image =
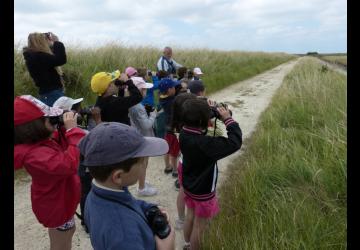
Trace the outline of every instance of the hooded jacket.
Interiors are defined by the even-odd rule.
[[[60,140],[61,144],[58,143],[56,138],[47,139],[33,144],[19,144],[14,146],[14,168],[17,169],[24,167],[32,177],[31,194],[32,209],[38,221],[46,227],[52,228],[59,227],[72,218],[75,213],[77,207],[80,199],[80,180],[77,173],[80,157],[80,153],[77,144],[85,134],[80,128],[74,128],[65,133],[65,140]]]

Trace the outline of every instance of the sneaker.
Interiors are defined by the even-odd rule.
[[[183,250],[190,250],[190,243],[185,243],[183,246]]]
[[[175,224],[175,229],[178,230],[182,230],[184,225],[184,223],[185,221],[181,219],[176,219]]]
[[[172,177],[177,178],[178,176],[178,172],[176,171],[172,171]]]
[[[178,192],[180,188],[179,180],[178,179],[174,182],[175,188]]]
[[[139,189],[137,189],[138,196],[153,196],[157,194],[158,192],[156,188],[145,185],[145,188],[141,190]]]
[[[168,168],[167,166],[164,170],[164,173],[167,174],[172,173],[173,169],[170,165]]]
[[[88,235],[89,233],[89,231],[87,225],[84,223],[85,224],[81,223],[82,226],[84,230]]]

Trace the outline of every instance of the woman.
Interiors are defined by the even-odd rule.
[[[56,35],[50,32],[46,33],[31,33],[28,37],[28,46],[23,48],[23,54],[27,68],[31,76],[39,90],[40,100],[51,107],[53,104],[59,97],[64,96],[64,82],[62,77],[63,73],[59,66],[66,64],[66,57],[65,48]]]

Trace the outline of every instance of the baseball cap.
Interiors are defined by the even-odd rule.
[[[56,107],[65,110],[71,110],[71,109],[73,105],[81,102],[82,100],[83,102],[83,98],[73,99],[69,97],[63,96],[59,98],[54,102],[53,107]]]
[[[91,87],[92,91],[100,96],[105,92],[111,82],[120,77],[121,72],[118,70],[115,71],[111,73],[107,72],[99,72],[92,76],[91,83]]]
[[[191,93],[196,94],[197,94],[202,91],[204,91],[205,88],[202,81],[200,80],[193,80],[188,83],[188,89],[189,89]]]
[[[148,89],[153,87],[154,85],[151,83],[145,82],[145,80],[141,77],[131,77],[131,79],[136,87],[139,89],[143,89],[144,88]]]
[[[174,87],[179,84],[181,84],[177,81],[173,81],[172,79],[168,78],[162,78],[160,82],[159,83],[158,87],[160,92],[163,93],[164,93],[170,88]]]
[[[89,132],[80,142],[78,146],[80,148],[80,152],[84,157],[83,166],[105,166],[121,162],[131,158],[163,155],[167,153],[169,148],[167,143],[164,139],[153,137],[143,137],[136,129],[125,124],[114,122],[103,122],[98,125]]]
[[[134,68],[132,67],[128,67],[125,69],[125,73],[130,77],[136,74],[137,72],[138,71]]]
[[[200,68],[199,67],[195,67],[193,71],[195,74],[202,75],[203,74]]]
[[[15,126],[23,124],[37,119],[44,116],[47,117],[58,116],[63,114],[63,110],[56,107],[51,107],[42,102],[34,97],[30,95],[23,95],[15,98],[14,103],[14,124]]]

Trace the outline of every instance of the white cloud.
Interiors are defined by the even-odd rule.
[[[277,46],[275,40],[286,39],[286,47],[290,49],[292,41],[294,42],[293,52],[305,52],[312,49],[309,44],[305,47],[298,43],[305,36],[311,36],[314,46],[322,41],[324,36],[334,39],[333,51],[342,50],[346,41],[341,40],[346,32],[346,0],[304,0],[300,1],[280,0],[275,1],[271,0],[171,0],[167,1],[153,0],[78,0],[74,1],[68,0],[55,1],[39,0],[30,1],[22,0],[15,0],[14,24],[15,40],[26,40],[27,35],[31,32],[38,31],[42,32],[49,31],[56,33],[66,42],[76,41],[85,45],[101,45],[108,41],[119,41],[129,45],[133,44],[159,46],[167,44],[180,44],[188,47],[199,46],[228,50],[237,49],[276,51],[281,51],[281,47]]]

